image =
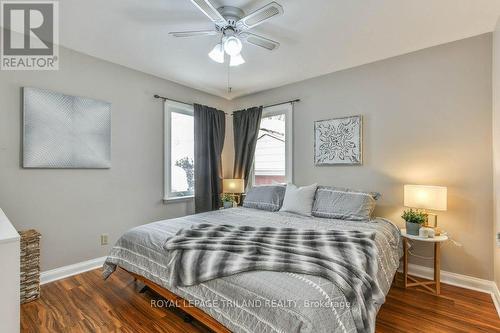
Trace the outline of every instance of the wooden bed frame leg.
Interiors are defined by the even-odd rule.
[[[122,269],[132,275],[140,283],[145,285],[151,291],[163,297],[167,300],[176,304],[176,307],[184,312],[186,316],[182,316],[186,322],[189,322],[195,320],[203,324],[215,333],[231,333],[230,330],[202,310],[196,307],[190,305],[190,303],[186,300],[167,289],[162,287],[140,275]],[[147,289],[143,288],[141,291]]]

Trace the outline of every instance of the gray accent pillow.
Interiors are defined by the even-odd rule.
[[[282,207],[281,207],[280,211],[293,213],[306,216],[311,216],[313,203],[317,187],[317,184],[313,184],[308,186],[298,187],[291,183],[287,184],[287,185]]]
[[[375,192],[367,192],[352,190],[344,188],[321,186],[317,190],[312,211],[312,215],[318,217],[339,219],[359,221],[370,220],[376,205],[376,201],[380,196],[380,194]]]
[[[251,188],[246,195],[243,203],[243,207],[252,208],[270,211],[277,211],[281,208],[283,201],[285,193],[285,186],[279,185],[272,185],[268,186],[267,185],[263,186],[256,186]]]

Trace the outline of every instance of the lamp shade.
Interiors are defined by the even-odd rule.
[[[224,63],[224,52],[223,45],[220,43],[214,46],[214,47],[208,55],[214,61],[220,63]]]
[[[434,210],[443,211],[447,210],[447,188],[439,186],[413,185],[404,185],[404,206],[414,208]]]
[[[244,180],[242,179],[223,179],[223,192],[226,193],[243,193],[244,191]]]
[[[226,38],[224,42],[224,49],[227,54],[231,56],[235,56],[239,54],[241,52],[242,48],[242,44],[240,40],[236,37],[235,36],[231,36],[227,38]]]
[[[241,54],[237,54],[239,55],[231,56],[230,59],[230,65],[231,67],[238,66],[245,63],[245,61]]]

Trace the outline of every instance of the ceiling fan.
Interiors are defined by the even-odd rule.
[[[247,15],[240,8],[229,6],[223,6],[216,9],[209,0],[190,0],[193,4],[209,18],[215,25],[215,29],[210,30],[198,31],[170,32],[169,34],[175,37],[185,37],[206,36],[221,35],[221,41],[208,54],[211,59],[219,63],[224,63],[225,59],[225,53],[230,56],[230,66],[237,66],[246,62],[241,55],[242,45],[242,41],[255,46],[261,47],[267,50],[272,51],[279,47],[279,42],[266,38],[248,31],[272,18],[283,14],[283,7],[274,1],[257,10]]]

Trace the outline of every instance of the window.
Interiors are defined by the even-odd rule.
[[[165,143],[164,147],[165,151],[165,200],[188,198],[194,196],[194,115],[193,106],[175,102],[167,101],[165,104]]]
[[[266,108],[263,111],[261,123],[257,141],[254,161],[253,176],[253,185],[263,185],[267,184],[292,182],[293,177],[292,172],[292,132],[293,108],[292,104],[285,104]]]

